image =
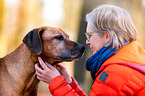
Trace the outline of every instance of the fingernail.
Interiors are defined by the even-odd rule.
[[[41,57],[38,57],[39,60]]]

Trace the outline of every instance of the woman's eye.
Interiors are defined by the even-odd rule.
[[[54,37],[54,39],[61,40],[65,39],[62,37],[64,36],[59,35],[61,36],[58,36]]]

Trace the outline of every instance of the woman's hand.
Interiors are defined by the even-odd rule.
[[[65,67],[66,66],[64,66],[60,63],[58,63],[54,65],[60,73],[62,75],[67,79],[65,80],[69,82],[67,83],[71,83],[72,82],[71,75],[70,77],[69,73]]]
[[[36,74],[38,79],[44,82],[49,84],[51,81],[51,80],[60,75],[60,74],[56,68],[46,62],[44,64],[44,61],[39,57],[38,56],[38,60],[40,64],[43,69],[42,69],[37,65],[39,64],[35,64]]]

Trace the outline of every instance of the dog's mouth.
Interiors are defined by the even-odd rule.
[[[74,60],[78,60],[83,57],[84,53],[84,51],[81,52],[76,55],[72,56],[65,55],[67,56],[62,55],[64,56],[60,57],[60,61],[56,61],[57,63],[60,62],[67,61],[65,62],[70,62]]]
[[[60,60],[56,61],[55,61],[50,65],[56,65],[54,64],[60,63],[66,61],[66,62],[70,62],[74,60],[78,60],[83,56],[84,52],[80,53],[79,55],[72,57],[62,55],[64,56],[60,56]]]
[[[71,61],[80,59],[82,57],[78,58],[74,59],[76,58],[70,58],[68,59],[64,58],[59,61],[56,61],[51,64],[52,65],[56,65],[54,64],[60,63],[66,61],[67,62],[71,62]]]
[[[67,51],[67,53],[65,52],[60,53],[59,56],[57,53],[56,57],[59,57],[59,60],[54,61],[52,64],[52,65],[56,65],[54,64],[62,62],[64,61],[69,62],[74,60],[78,60],[84,55],[85,47],[82,45],[76,45],[78,46],[74,46],[76,47],[71,49],[72,50]]]
[[[58,63],[61,63],[61,61],[56,61],[50,65],[54,65]]]

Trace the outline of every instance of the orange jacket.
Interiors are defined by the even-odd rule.
[[[140,46],[137,41],[132,41],[132,42],[123,47],[119,50],[118,49],[117,53],[104,62],[100,69],[96,74],[97,76],[92,86],[92,90],[90,91],[89,96],[136,96],[145,96],[145,52]],[[68,83],[63,76],[59,76],[55,78],[50,82],[49,89],[53,96],[86,96],[86,95],[83,91],[78,85],[76,81],[73,78],[73,82],[70,84],[68,84]]]

